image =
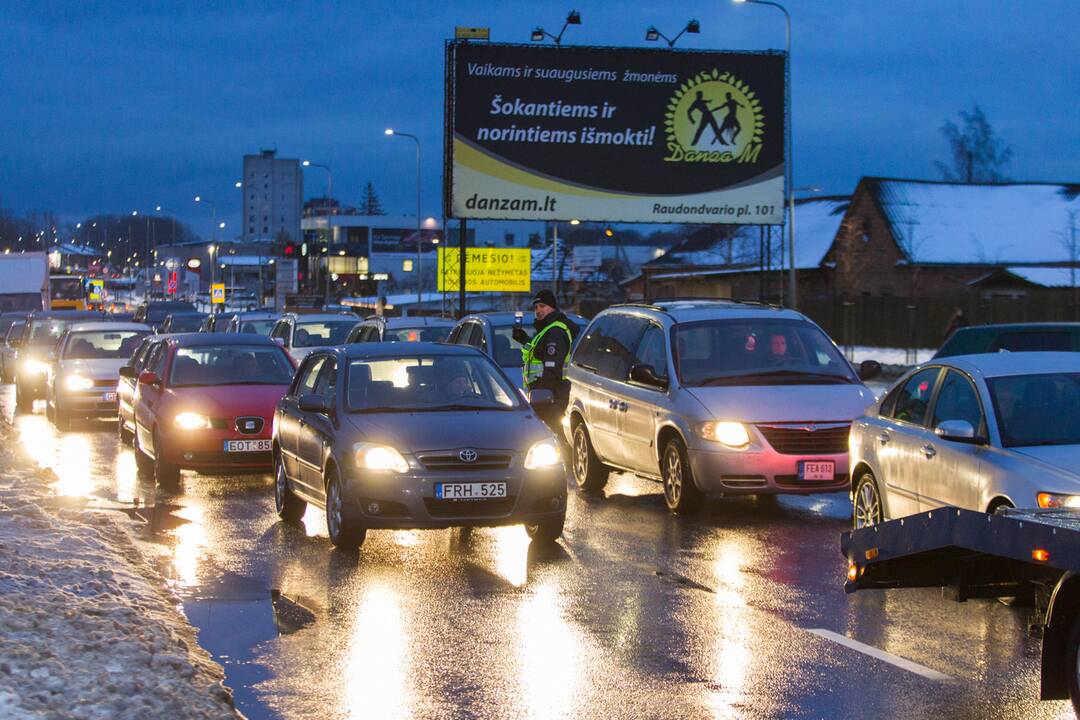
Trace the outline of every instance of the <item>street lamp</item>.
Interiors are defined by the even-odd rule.
[[[654,42],[662,38],[668,43],[669,48],[673,48],[680,37],[685,33],[697,34],[700,33],[700,22],[696,20],[690,20],[680,32],[672,38],[669,38],[660,31],[655,26],[651,26],[647,29],[645,37],[646,41]]]
[[[571,10],[568,14],[563,26],[558,35],[553,35],[542,28],[538,26],[532,32],[530,37],[533,42],[542,42],[546,37],[552,39],[556,45],[561,45],[561,40],[566,30],[569,25],[581,25],[580,13],[575,10]]]
[[[421,148],[419,140],[415,135],[396,131],[390,127],[383,132],[388,136],[396,136],[409,138],[414,141],[416,148],[416,213],[417,247],[416,275],[417,279],[417,312],[419,312],[422,301],[422,255],[421,198]]]
[[[789,12],[780,4],[771,0],[731,0],[737,4],[748,3],[775,7],[783,13],[785,20],[785,102],[787,114],[785,131],[786,139],[785,186],[787,190],[789,271],[789,303],[791,308],[797,309],[797,291],[795,261],[794,213],[793,170],[793,149],[791,93],[791,18]]]

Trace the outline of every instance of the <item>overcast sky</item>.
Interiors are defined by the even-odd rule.
[[[457,25],[490,26],[493,40],[525,42],[536,24],[557,33],[571,4],[505,1],[304,3],[96,0],[92,3],[0,0],[0,205],[18,212],[52,210],[71,222],[97,212],[147,211],[160,204],[206,234],[210,223],[192,197],[198,193],[213,199],[234,228],[238,217],[241,155],[266,148],[333,166],[335,193],[344,203],[358,203],[363,184],[371,179],[390,213],[410,213],[416,198],[412,143],[382,135],[388,125],[419,134],[423,144],[424,215],[441,214],[443,43]],[[1074,0],[962,0],[787,0],[793,19],[795,185],[817,184],[830,193],[849,193],[861,175],[939,179],[933,162],[948,156],[939,129],[945,119],[978,102],[1015,152],[1010,174],[1017,180],[1080,182],[1080,56],[1075,46],[1080,4]],[[692,17],[701,21],[701,35],[684,35],[679,47],[705,49],[762,49],[784,46],[783,17],[774,7],[704,2],[574,2],[584,24],[567,29],[565,43],[646,46],[644,31],[650,23],[673,35]],[[325,173],[312,169],[304,179],[307,195],[324,193]]]

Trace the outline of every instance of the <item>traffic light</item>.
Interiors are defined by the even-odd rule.
[[[295,257],[297,253],[297,248],[295,243],[291,242],[288,242],[284,244],[283,253],[285,257]]]

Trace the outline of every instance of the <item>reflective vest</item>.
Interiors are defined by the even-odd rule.
[[[544,328],[527,344],[522,347],[523,369],[523,383],[526,389],[539,380],[544,370],[544,360],[536,356],[535,349],[541,345],[542,339],[551,328],[559,328],[566,333],[568,341],[568,348],[563,364],[563,380],[566,376],[566,366],[570,359],[570,347],[572,343],[572,335],[567,325],[561,321],[555,321]]]

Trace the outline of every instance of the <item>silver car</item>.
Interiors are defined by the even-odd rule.
[[[1001,508],[1080,507],[1080,361],[1075,353],[1055,352],[1001,353],[959,356],[934,361],[909,371],[851,427],[853,523],[857,528],[949,505],[977,511],[994,512]]]
[[[136,323],[98,322],[82,322],[69,325],[58,340],[55,353],[47,370],[46,413],[60,431],[68,429],[73,419],[93,417],[116,418],[118,405],[117,389],[120,367],[126,364],[144,337],[152,333],[150,326]]]
[[[270,336],[285,348],[296,363],[302,361],[306,355],[316,349],[331,347],[343,344],[350,330],[361,321],[355,314],[348,312],[340,313],[287,313],[281,316],[270,331]]]
[[[26,320],[17,320],[9,326],[0,345],[0,380],[6,383],[14,382],[18,351],[16,345],[11,343],[11,339],[21,339]]]
[[[336,547],[359,547],[369,529],[471,527],[522,524],[533,539],[552,541],[562,533],[566,507],[566,477],[555,438],[493,362],[475,349],[421,342],[413,343],[362,343],[312,352],[301,365],[286,396],[279,402],[274,421],[275,505],[280,518],[292,523],[300,520],[308,502],[325,509],[330,539]],[[552,402],[551,392],[538,390],[536,401]]]
[[[602,489],[610,469],[621,469],[662,481],[667,507],[675,513],[691,512],[703,495],[841,492],[848,489],[848,426],[875,398],[823,330],[795,311],[727,301],[676,301],[647,305],[614,306],[594,318],[574,351],[568,371],[571,388],[564,428],[573,448],[573,470],[579,488],[590,491]],[[880,370],[878,363],[866,362],[860,374],[867,380]]]

